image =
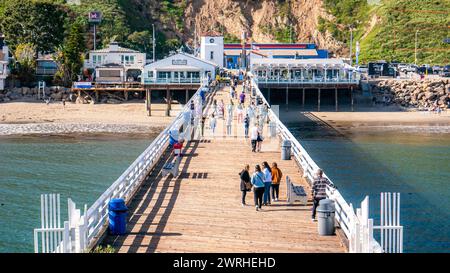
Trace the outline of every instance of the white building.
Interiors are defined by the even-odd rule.
[[[201,59],[214,63],[221,67],[224,67],[224,40],[223,36],[213,35],[206,35],[201,37],[200,54]]]
[[[9,73],[8,68],[9,57],[9,53],[8,48],[4,41],[4,36],[0,35],[0,90],[4,90],[5,84],[5,80],[7,77]]]
[[[214,79],[216,74],[216,69],[218,69],[218,65],[214,63],[207,61],[186,53],[181,52],[160,60],[149,64],[144,67],[144,71],[142,77],[142,84],[165,83],[181,84],[184,83],[199,83],[204,79]]]
[[[136,80],[137,76],[141,74],[146,62],[146,54],[130,49],[120,47],[117,42],[111,42],[107,48],[96,50],[91,50],[88,57],[84,63],[84,69],[95,69],[96,82],[122,82],[132,80]]]

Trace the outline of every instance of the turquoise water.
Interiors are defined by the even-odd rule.
[[[67,220],[67,198],[71,198],[80,209],[86,204],[90,205],[107,189],[150,143],[152,139],[127,139],[115,140],[104,138],[84,138],[72,139],[51,137],[53,138],[46,138],[0,139],[0,252],[33,252],[33,229],[40,226],[40,193],[61,193],[61,199],[62,219]]]
[[[315,126],[311,123],[287,124],[292,132],[299,140],[318,165],[322,168],[338,187],[345,199],[356,207],[360,207],[360,203],[366,194],[370,197],[370,216],[374,218],[375,225],[379,224],[380,198],[379,193],[383,191],[401,192],[401,209],[400,220],[404,228],[404,252],[450,252],[450,135],[441,134],[426,135],[411,133],[407,134],[379,132],[354,134],[349,136],[342,136],[329,129]]]

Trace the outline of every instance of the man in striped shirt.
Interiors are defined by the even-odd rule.
[[[316,209],[319,204],[320,200],[325,199],[326,197],[326,190],[327,186],[334,188],[336,188],[333,183],[326,178],[322,176],[324,172],[320,169],[318,169],[316,175],[317,173],[317,178],[314,180],[312,188],[313,203],[312,212],[312,221],[316,221],[315,217],[316,213]]]

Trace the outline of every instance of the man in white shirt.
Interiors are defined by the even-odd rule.
[[[256,152],[256,147],[259,131],[259,130],[256,123],[251,127],[250,132],[250,136],[252,147],[252,152]]]

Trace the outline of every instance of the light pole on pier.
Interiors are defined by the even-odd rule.
[[[419,30],[416,30],[415,35],[415,65],[417,65],[417,48],[418,42],[417,44],[418,38],[418,34]]]

